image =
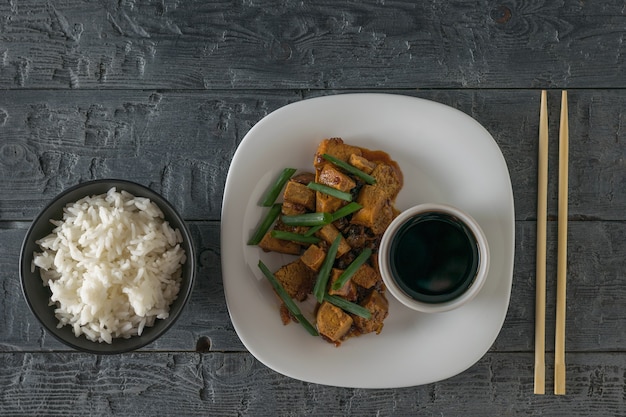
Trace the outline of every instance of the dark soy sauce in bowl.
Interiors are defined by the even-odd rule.
[[[428,303],[441,303],[455,299],[465,292],[472,284],[477,273],[480,257],[477,241],[471,230],[461,221],[451,214],[440,212],[425,212],[411,219],[401,226],[390,246],[390,267],[398,285],[407,295],[416,300]]]

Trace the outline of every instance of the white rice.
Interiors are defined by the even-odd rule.
[[[44,285],[49,286],[51,291],[50,305],[56,305],[55,314],[59,321],[58,328],[69,324],[77,337],[83,334],[91,341],[111,343],[113,338],[127,338],[142,334],[144,327],[152,326],[156,319],[166,319],[169,315],[169,306],[177,297],[180,287],[183,265],[186,259],[185,251],[181,248],[182,236],[179,230],[172,229],[157,205],[148,199],[112,188],[105,194],[87,197],[65,206],[62,221],[50,220],[56,226],[51,234],[36,242],[44,252],[34,254],[33,268],[38,266]]]

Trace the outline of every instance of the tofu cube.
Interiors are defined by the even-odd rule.
[[[307,209],[311,211],[315,210],[315,196],[316,192],[305,185],[295,181],[288,181],[285,187],[283,194],[283,200],[306,207]]]
[[[261,249],[267,252],[275,252],[287,254],[292,255],[299,255],[301,251],[301,246],[296,242],[273,238],[268,231],[264,236],[258,245]]]
[[[355,284],[363,288],[368,289],[374,287],[380,279],[379,273],[374,268],[367,264],[363,264],[357,270],[351,279]]]
[[[355,301],[357,298],[357,291],[355,286],[351,279],[346,282],[340,289],[336,290],[333,289],[332,286],[337,280],[344,271],[344,270],[333,268],[331,271],[330,280],[329,278],[330,284],[328,291],[329,295],[335,295],[340,296],[350,301]]]
[[[355,146],[345,144],[341,138],[331,138],[327,139],[324,139],[319,145],[316,152],[314,160],[314,166],[318,168],[327,162],[322,156],[324,154],[329,154],[337,158],[347,162],[352,154],[361,155],[362,153],[361,149]]]
[[[339,230],[332,224],[327,224],[319,230],[316,234],[318,237],[325,241],[330,245],[332,244],[338,234],[340,234]],[[344,237],[342,235],[340,242],[336,258],[338,258],[342,256],[351,250],[351,248]]]
[[[340,171],[335,165],[328,163],[324,164],[318,175],[317,182],[331,187],[344,192],[348,192],[353,189],[356,185],[355,181],[349,176]]]
[[[393,166],[383,163],[379,163],[371,174],[376,180],[375,186],[382,190],[386,195],[389,198],[393,200],[397,195],[402,187],[403,183],[402,174],[396,170]]]
[[[285,265],[275,272],[275,276],[290,296],[292,298],[298,301],[302,301],[306,299],[308,294],[312,292],[315,283],[316,275],[299,259]]]
[[[384,190],[374,185],[365,185],[362,188],[356,201],[364,207],[356,212],[350,221],[355,224],[360,224],[370,228],[374,234],[382,234],[393,219],[394,215],[390,200]]]
[[[326,256],[326,252],[317,245],[312,244],[306,250],[301,257],[302,262],[313,271],[318,272],[320,268],[323,263]]]
[[[368,296],[360,304],[371,312],[371,318],[367,319],[354,315],[354,324],[359,331],[364,334],[373,332],[380,333],[383,327],[383,322],[388,314],[388,301],[384,296],[376,290],[372,290]]]
[[[318,212],[333,213],[347,203],[343,200],[329,195],[321,192],[316,192],[316,202],[315,211]]]
[[[356,155],[357,154],[351,154],[348,163],[358,169],[366,173],[367,174],[371,174],[376,167],[376,163],[372,162],[368,160],[364,157]]]
[[[341,309],[328,302],[324,301],[320,306],[318,310],[316,320],[319,333],[334,342],[338,343],[345,337],[351,328],[353,323],[352,317]]]

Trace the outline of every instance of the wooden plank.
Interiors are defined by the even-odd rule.
[[[569,417],[575,415],[611,416],[622,415],[626,405],[623,391],[626,370],[625,353],[571,354],[568,358],[568,395],[563,400],[550,395],[536,396],[532,389],[532,353],[488,354],[475,365],[459,375],[434,384],[390,390],[368,390],[339,388],[306,383],[285,377],[270,370],[245,353],[213,353],[200,355],[192,353],[139,353],[111,356],[60,353],[36,354],[16,353],[0,353],[0,382],[4,388],[0,392],[0,415],[49,415],[78,416],[88,415],[185,416],[207,415],[302,416],[337,415],[347,416],[436,415],[492,416],[536,414]]]
[[[566,345],[568,351],[590,351],[623,350],[623,341],[626,337],[626,329],[623,325],[626,315],[622,302],[626,296],[623,284],[623,276],[626,269],[626,260],[623,255],[626,251],[626,224],[621,222],[570,221],[568,233],[568,277]],[[511,350],[533,351],[535,275],[535,254],[536,230],[534,222],[518,222],[516,230],[516,245],[515,268],[511,300],[506,320],[502,330],[493,346],[494,351]],[[556,222],[548,222],[547,269],[546,350],[554,351],[554,327],[556,294],[557,228]]]
[[[239,143],[252,126],[270,112],[292,102],[338,91],[313,92],[221,91],[200,92],[108,91],[49,91],[6,91],[0,97],[0,134],[3,138],[0,147],[0,220],[29,220],[55,195],[67,187],[85,180],[107,177],[128,178],[149,186],[165,195],[188,220],[219,220],[224,185],[230,162]],[[623,182],[623,161],[626,156],[625,119],[620,112],[626,105],[626,90],[576,90],[570,92],[570,219],[625,220],[626,193],[621,192]],[[447,104],[472,116],[490,132],[501,149],[508,165],[514,192],[517,220],[527,220],[536,218],[536,165],[539,100],[539,91],[513,90],[477,91],[473,90],[419,91],[387,90],[391,92],[420,97]],[[556,180],[557,146],[550,147],[549,217],[556,216]],[[550,121],[558,120],[558,92],[549,92]],[[559,127],[551,122],[551,134],[556,135]]]
[[[239,93],[236,100],[227,97],[232,93],[171,93],[119,91],[113,92],[22,92],[5,92],[0,97],[0,107],[6,115],[0,129],[3,139],[0,145],[0,191],[3,195],[0,205],[0,220],[31,219],[52,197],[70,186],[87,180],[101,178],[124,178],[147,185],[167,197],[187,219],[219,219],[225,178],[234,153],[245,132],[270,111],[300,98],[299,93]]]
[[[377,2],[294,1],[222,2],[195,0],[182,2],[118,1],[108,0],[95,3],[72,0],[45,2],[27,0],[0,3],[0,15],[5,17],[0,28],[0,88],[111,89],[157,89],[370,88],[601,88],[626,86],[623,47],[623,3],[617,0],[531,4],[517,0],[502,4],[485,1],[415,2],[411,1]]]
[[[624,351],[626,311],[623,307],[626,291],[623,285],[623,272],[626,268],[626,222],[571,222],[569,234],[568,320],[567,341],[568,352],[594,351]],[[243,347],[230,322],[224,297],[220,264],[219,227],[218,222],[191,222],[191,228],[198,257],[197,281],[191,299],[182,316],[169,332],[144,350],[187,351],[203,350],[220,351],[244,351]],[[68,350],[42,329],[28,308],[21,293],[18,270],[19,247],[25,233],[26,223],[20,223],[20,228],[0,229],[0,294],[0,308],[4,319],[0,321],[0,352]],[[534,308],[534,268],[535,222],[517,222],[515,267],[510,305],[504,325],[491,350],[495,352],[533,351]],[[554,279],[556,268],[556,225],[551,221],[548,230],[548,269],[547,314],[546,343],[548,351],[553,351],[554,329],[553,325],[555,292]]]

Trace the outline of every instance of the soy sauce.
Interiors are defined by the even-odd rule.
[[[438,212],[429,212],[421,214],[405,223],[400,229],[391,245],[390,254],[391,268],[398,284],[408,295],[420,301],[434,303],[449,301],[461,295],[472,283],[478,269],[479,255],[476,239],[467,226],[454,216]]]

